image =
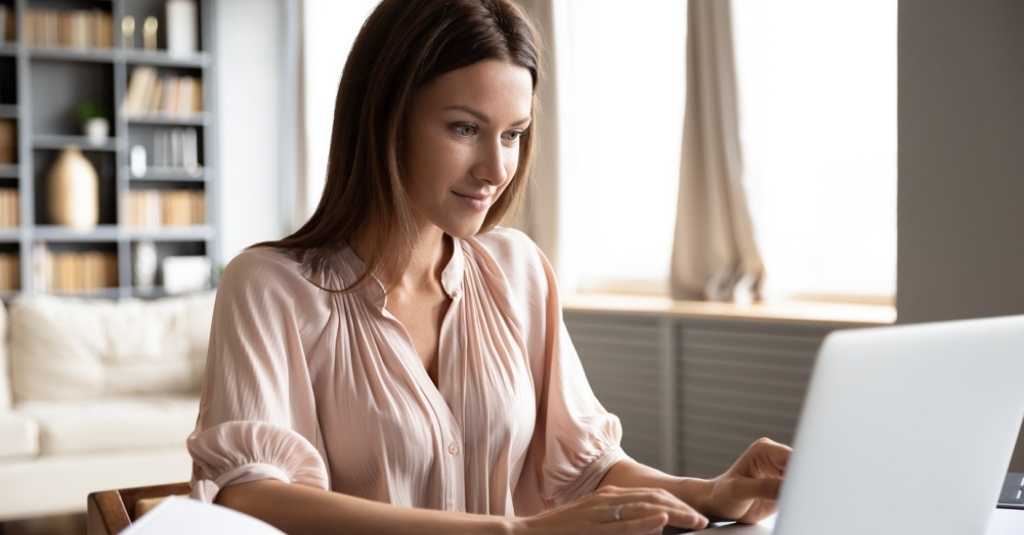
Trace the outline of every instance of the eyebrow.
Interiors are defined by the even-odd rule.
[[[490,123],[489,118],[483,113],[466,106],[458,105],[444,107],[444,110],[454,110],[466,112],[474,116],[479,120],[485,123]],[[530,121],[531,117],[525,117],[512,123],[511,126],[516,126],[524,124]]]

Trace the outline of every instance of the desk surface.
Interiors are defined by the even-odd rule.
[[[985,535],[1019,535],[1024,532],[1024,510],[996,509],[991,518],[989,528]],[[757,525],[731,525],[703,530],[695,533],[704,533],[708,535],[771,535],[775,517],[773,516]]]

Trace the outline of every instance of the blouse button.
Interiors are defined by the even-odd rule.
[[[448,450],[450,454],[454,456],[459,454],[459,448],[457,444],[453,442],[449,444]]]

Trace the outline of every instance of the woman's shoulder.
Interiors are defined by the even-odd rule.
[[[264,246],[259,246],[246,249],[228,262],[221,277],[220,287],[228,286],[237,288],[253,286],[268,289],[288,289],[296,287],[309,285],[308,281],[303,277],[300,264],[292,255],[281,249]]]
[[[513,290],[540,291],[546,293],[550,268],[544,254],[528,235],[517,229],[500,226],[475,236],[469,240],[476,248],[483,251],[503,273]]]
[[[493,254],[500,255],[503,259],[516,260],[527,260],[538,255],[539,251],[537,246],[529,236],[520,230],[509,227],[497,226],[488,231],[476,235],[470,240],[477,243]]]

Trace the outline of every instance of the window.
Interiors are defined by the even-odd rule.
[[[303,97],[305,106],[306,150],[300,157],[305,157],[308,185],[302,205],[306,207],[306,213],[301,215],[300,220],[304,222],[317,206],[324,187],[336,96],[345,61],[362,25],[380,0],[307,0],[303,5],[302,37],[304,41],[304,66]]]
[[[686,2],[624,2],[608,0],[573,0],[554,3],[561,127],[560,258],[559,274],[562,290],[621,290],[646,293],[665,293],[673,235],[685,96],[684,71],[686,14]]]
[[[758,240],[766,262],[768,294],[784,296],[806,295],[893,299],[895,291],[896,261],[897,120],[896,108],[897,68],[896,55],[897,4],[886,0],[858,2],[821,2],[813,0],[735,0],[732,5],[745,177]]]

